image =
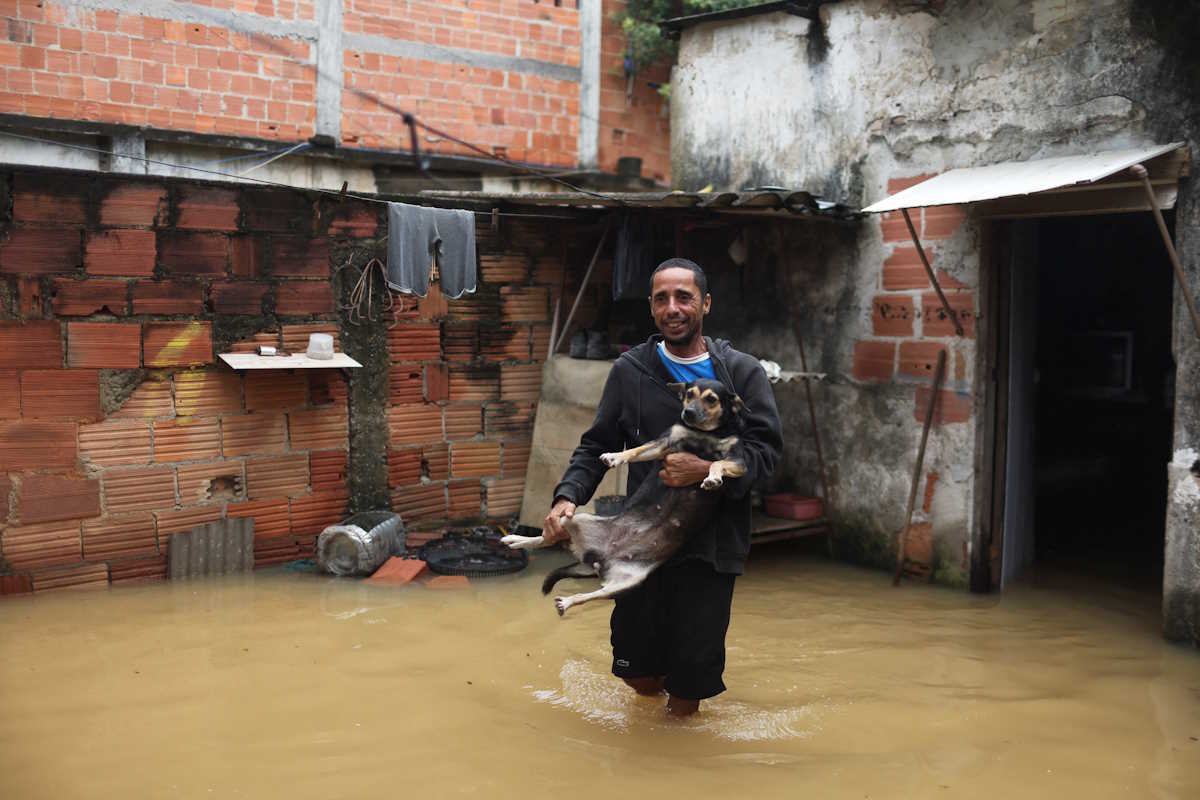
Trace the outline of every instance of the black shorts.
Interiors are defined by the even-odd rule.
[[[665,677],[665,688],[673,697],[697,700],[710,698],[726,690],[722,678],[725,660],[725,638],[729,623],[735,575],[718,573],[712,565],[695,558],[665,565],[654,571],[642,584],[616,597],[611,620],[611,642],[613,650],[613,674],[622,678]]]

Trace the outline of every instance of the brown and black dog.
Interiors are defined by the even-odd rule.
[[[626,463],[658,460],[673,452],[688,452],[712,463],[708,476],[698,485],[675,488],[665,486],[655,470],[643,482],[618,515],[605,517],[580,512],[562,523],[569,536],[569,549],[579,562],[550,572],[541,589],[547,595],[558,581],[567,577],[584,578],[599,577],[603,585],[595,591],[554,598],[560,617],[569,607],[593,600],[608,598],[639,585],[653,570],[670,559],[698,526],[710,519],[719,500],[718,490],[725,476],[738,477],[746,473],[740,447],[742,400],[717,380],[699,380],[689,384],[670,384],[684,402],[680,422],[654,441],[617,453],[603,453],[599,459],[610,468]],[[501,540],[511,548],[528,549],[546,546],[543,537],[508,536]]]

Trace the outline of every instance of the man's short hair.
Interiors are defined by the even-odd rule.
[[[671,258],[662,262],[656,267],[651,276],[651,291],[654,276],[663,270],[677,268],[689,270],[693,273],[694,280],[699,290],[701,298],[708,294],[707,278],[703,270],[697,263],[685,258]]]

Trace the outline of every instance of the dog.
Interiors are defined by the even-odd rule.
[[[693,531],[712,517],[719,500],[718,490],[726,476],[739,477],[746,473],[739,436],[742,426],[743,400],[718,381],[701,379],[688,384],[668,384],[683,402],[681,420],[656,440],[622,452],[601,454],[600,459],[609,469],[627,463],[658,460],[673,452],[688,452],[713,463],[701,484],[675,488],[664,485],[655,470],[646,478],[618,515],[604,517],[582,512],[562,521],[569,538],[569,549],[578,562],[552,571],[543,582],[542,593],[547,595],[560,579],[599,577],[602,585],[597,591],[556,597],[554,601],[560,617],[571,607],[594,600],[610,598],[642,583],[655,568],[669,560],[682,546]],[[529,549],[547,546],[542,536],[530,537],[509,534],[501,541],[514,549]]]

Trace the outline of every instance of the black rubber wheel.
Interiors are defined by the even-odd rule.
[[[432,572],[442,575],[460,575],[470,577],[484,577],[515,573],[525,568],[528,563],[528,553],[523,550],[513,550],[504,545],[489,528],[475,528],[469,533],[457,533],[451,532],[440,538],[426,543],[419,549],[419,558],[424,561]]]

